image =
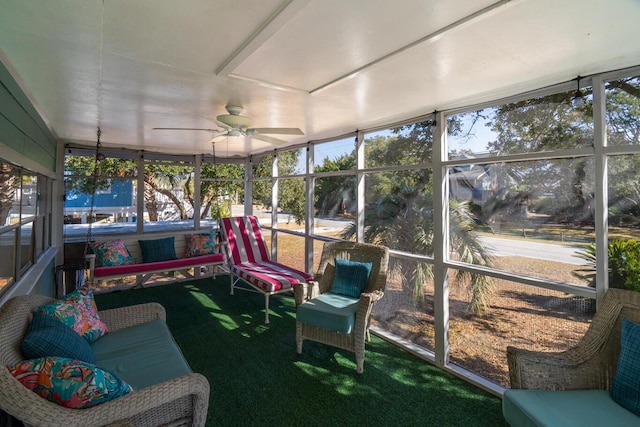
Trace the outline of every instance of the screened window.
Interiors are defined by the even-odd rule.
[[[0,259],[0,294],[4,293],[12,284],[18,281],[37,260],[50,245],[51,206],[50,195],[51,180],[45,176],[39,175],[28,170],[11,164],[0,159]]]
[[[104,234],[135,233],[137,219],[137,164],[135,160],[119,158],[109,156],[104,160],[96,162],[93,153],[85,154],[66,154],[65,159],[64,181],[65,189],[64,216],[64,234],[68,237],[86,237],[90,223],[92,234]]]

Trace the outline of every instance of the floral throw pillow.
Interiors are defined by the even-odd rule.
[[[215,238],[213,233],[199,233],[195,234],[185,234],[186,244],[185,258],[206,255],[215,253],[216,249],[215,244]]]
[[[96,256],[96,267],[109,266],[113,266],[133,264],[136,262],[135,261],[125,244],[123,240],[120,239],[108,242],[89,242],[89,247]]]
[[[34,311],[52,316],[56,318],[82,336],[90,343],[94,342],[107,333],[107,325],[100,319],[92,290],[87,287],[82,287],[68,294],[63,298],[51,304],[37,307]]]
[[[18,381],[41,397],[65,407],[75,409],[87,408],[125,395],[133,391],[131,386],[108,371],[99,368],[91,364],[67,358],[55,357],[44,357],[40,358],[22,361],[7,367],[10,372]]]

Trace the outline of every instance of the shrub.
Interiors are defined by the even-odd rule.
[[[623,240],[617,239],[611,241],[608,246],[609,287],[640,291],[640,242],[633,240]],[[579,255],[588,262],[588,267],[574,272],[574,276],[589,280],[590,286],[595,287],[596,265],[596,251],[595,244],[589,244]]]

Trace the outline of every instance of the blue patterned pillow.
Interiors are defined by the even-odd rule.
[[[140,246],[144,263],[165,261],[177,259],[174,243],[175,239],[174,237],[167,237],[167,238],[148,240],[138,240]]]
[[[107,266],[113,266],[134,264],[135,261],[125,244],[123,240],[118,239],[110,242],[89,242],[89,246],[91,250],[96,256],[96,267]]]
[[[348,296],[358,298],[365,288],[372,268],[372,262],[358,262],[335,258],[335,274],[332,285],[331,292]]]
[[[52,357],[45,357],[36,359],[26,360],[7,367],[11,374],[26,387],[47,400],[65,407],[75,409],[87,408],[122,396],[133,391],[132,387],[108,371],[99,368],[91,364],[66,358]]]
[[[90,343],[95,341],[107,333],[107,326],[100,318],[91,288],[86,287],[82,287],[68,294],[60,300],[49,304],[37,307],[34,311],[54,317],[86,339]]]
[[[56,318],[46,314],[36,311],[21,344],[21,349],[24,356],[29,359],[33,359],[48,356],[56,356],[79,360],[93,364],[95,363],[95,356],[88,342],[79,334]]]
[[[212,254],[216,253],[215,238],[213,231],[209,233],[185,234],[186,249],[185,252],[185,258]]]
[[[632,322],[625,318],[622,319],[621,343],[621,349],[616,373],[610,393],[611,397],[614,401],[640,417],[640,326]]]

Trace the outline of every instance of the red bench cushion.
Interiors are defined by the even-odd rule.
[[[95,277],[102,277],[114,275],[130,275],[148,272],[149,271],[168,271],[177,269],[204,265],[216,263],[220,263],[224,261],[224,255],[218,253],[208,255],[164,261],[136,264],[102,267],[95,267],[94,274]]]

